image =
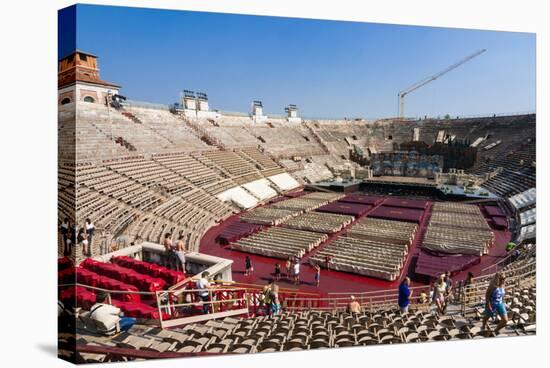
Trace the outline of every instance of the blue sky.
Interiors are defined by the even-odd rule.
[[[415,82],[441,70],[479,49],[486,48],[487,52],[406,97],[406,116],[468,115],[526,111],[535,109],[535,38],[534,34],[302,19],[86,5],[77,5],[76,47],[98,55],[102,78],[123,85],[122,93],[131,99],[159,103],[171,103],[178,100],[179,92],[184,89],[206,92],[214,109],[249,112],[252,99],[263,100],[265,112],[283,115],[285,106],[291,103],[297,104],[301,115],[311,117],[387,117],[397,115],[397,93]],[[59,55],[65,54],[74,48],[69,16],[60,18]]]

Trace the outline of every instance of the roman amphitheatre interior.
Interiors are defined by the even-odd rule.
[[[59,301],[74,318],[68,329],[60,327],[59,356],[78,363],[237,353],[250,353],[535,334],[536,187],[536,114],[410,119],[405,118],[320,120],[301,118],[298,105],[281,106],[282,116],[266,115],[261,101],[253,101],[251,111],[227,112],[212,109],[207,94],[185,91],[178,103],[171,106],[137,102],[119,94],[120,86],[100,79],[96,56],[79,50],[60,60],[59,75],[58,257]],[[506,276],[508,324],[498,331],[482,326],[485,292],[497,272]],[[98,295],[107,292],[109,302],[136,320],[130,329],[111,328],[89,316]],[[444,314],[430,301],[435,279],[448,272],[453,281]],[[413,294],[407,314],[398,308],[398,287],[408,276]],[[269,309],[265,289],[276,284],[279,308]],[[183,270],[174,250],[166,250],[166,244],[182,244],[185,261]],[[199,286],[206,270],[210,284],[203,299]],[[348,311],[353,296],[362,308],[358,314]]]

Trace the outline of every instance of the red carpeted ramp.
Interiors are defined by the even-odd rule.
[[[317,212],[331,213],[336,214],[349,215],[357,217],[364,215],[367,211],[373,207],[370,205],[355,203],[351,203],[336,201],[338,202],[333,202],[316,209]]]
[[[408,208],[390,207],[385,205],[379,207],[375,209],[366,216],[368,217],[379,218],[384,219],[402,221],[419,223],[423,215],[424,211],[423,210]]]
[[[480,261],[480,257],[476,255],[453,255],[441,254],[441,255],[429,253],[421,251],[418,258],[415,270],[416,274],[424,275],[432,277],[436,277],[448,271],[451,272],[456,272],[461,271]]]
[[[384,202],[384,206],[388,206],[406,208],[416,209],[423,210],[426,208],[429,202],[428,201],[418,200],[405,199],[399,198],[389,198]]]

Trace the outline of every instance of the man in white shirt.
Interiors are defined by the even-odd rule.
[[[95,233],[95,226],[91,220],[92,219],[87,218],[85,221],[85,230],[88,237],[89,247],[90,255],[91,257],[91,249],[92,245],[93,237]]]
[[[299,260],[296,260],[294,266],[294,282],[295,284],[299,284],[300,282],[299,276],[300,272],[300,265]]]
[[[198,294],[199,298],[202,300],[203,304],[203,314],[208,314],[210,305],[209,301],[209,289],[211,288],[211,284],[208,280],[209,273],[206,271],[201,274],[201,278],[196,282],[197,289],[199,289]]]
[[[106,331],[116,330],[118,324],[120,331],[127,331],[135,324],[136,320],[135,318],[127,317],[123,317],[123,314],[120,309],[107,303],[106,302],[109,294],[101,292],[96,297],[96,304],[94,304],[90,310],[89,318],[102,322],[106,329]]]

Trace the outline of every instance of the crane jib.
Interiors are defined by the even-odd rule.
[[[437,79],[438,78],[462,65],[470,60],[487,51],[486,49],[482,49],[466,57],[458,62],[439,72],[433,75],[423,79],[415,83],[407,88],[403,90],[398,93],[399,101],[399,117],[404,119],[404,97],[408,94]]]

